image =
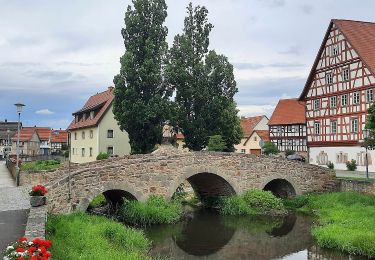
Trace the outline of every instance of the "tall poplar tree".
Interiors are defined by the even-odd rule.
[[[214,26],[207,19],[208,11],[205,7],[197,6],[193,8],[191,2],[187,8],[187,16],[185,19],[183,33],[175,36],[173,45],[169,53],[169,63],[166,68],[168,81],[176,90],[176,96],[175,100],[177,108],[176,119],[178,126],[182,131],[185,137],[185,143],[188,148],[192,150],[200,150],[206,147],[210,136],[215,135],[221,135],[226,143],[227,150],[233,151],[233,145],[239,143],[242,136],[242,132],[237,114],[236,106],[233,99],[234,95],[237,91],[236,84],[233,73],[233,67],[225,56],[216,54],[213,50],[209,52],[209,34]]]
[[[162,128],[163,124],[168,117],[168,112],[170,105],[169,98],[172,94],[172,90],[168,88],[164,81],[163,70],[164,63],[168,49],[166,38],[168,30],[164,25],[165,20],[167,16],[167,6],[164,0],[132,0],[133,7],[129,6],[125,14],[125,27],[121,32],[124,40],[125,48],[125,54],[120,58],[121,66],[120,73],[114,77],[115,90],[114,107],[113,111],[121,129],[126,131],[129,135],[130,142],[132,153],[148,153],[152,151],[157,143],[160,143],[162,138]]]

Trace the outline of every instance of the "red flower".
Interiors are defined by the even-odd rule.
[[[16,252],[25,252],[25,249],[23,248],[18,248],[17,247]]]
[[[22,237],[18,239],[18,242],[22,242],[27,241],[27,238],[26,237]]]
[[[40,260],[37,258],[39,257],[35,255],[33,256],[32,256],[30,260]]]

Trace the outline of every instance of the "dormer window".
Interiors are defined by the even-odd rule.
[[[90,119],[93,119],[94,117],[95,112],[94,111],[90,111]]]
[[[86,113],[83,113],[83,120],[86,120]]]

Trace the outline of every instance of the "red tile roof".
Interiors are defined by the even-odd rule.
[[[254,132],[258,134],[258,135],[262,140],[266,142],[269,141],[270,141],[269,131],[267,130],[255,130]]]
[[[25,142],[30,141],[35,131],[37,130],[33,127],[25,127],[21,129],[20,130],[20,141]],[[12,141],[17,141],[18,133],[17,131],[13,134]]]
[[[375,23],[359,21],[345,20],[333,19],[330,23],[325,36],[319,50],[314,63],[311,70],[304,88],[301,94],[300,99],[302,100],[306,94],[308,90],[310,83],[313,78],[315,70],[325,46],[325,43],[329,36],[333,24],[335,24],[342,33],[346,39],[351,45],[368,68],[372,74],[375,74]]]
[[[241,118],[240,122],[244,135],[244,137],[249,137],[253,132],[255,126],[261,121],[264,116],[257,116],[253,117]]]
[[[68,143],[68,132],[65,130],[52,130],[52,135],[51,142],[54,143]]]
[[[32,127],[36,130],[39,137],[41,141],[49,141],[51,137],[51,128],[47,127]]]
[[[280,99],[268,123],[268,125],[277,125],[300,124],[305,124],[306,122],[305,109],[305,102],[301,101],[299,101],[296,99]]]
[[[106,91],[99,93],[90,97],[83,107],[78,111],[72,114],[74,116],[78,116],[81,118],[76,122],[74,118],[67,130],[73,130],[82,128],[91,127],[98,125],[100,121],[112,103],[114,97],[113,92],[113,88],[109,87]],[[90,118],[89,112],[95,110],[95,116],[92,118]],[[86,113],[86,119],[83,119],[82,114]]]

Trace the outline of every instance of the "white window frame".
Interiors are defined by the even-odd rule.
[[[333,76],[332,72],[327,72],[325,75],[325,77],[326,85],[330,85],[333,84]]]
[[[331,96],[330,99],[330,107],[332,108],[336,108],[337,106],[337,96]]]
[[[349,81],[350,79],[350,69],[348,68],[343,68],[342,73],[342,77],[343,81]]]
[[[241,154],[245,154],[246,153],[246,149],[241,149]]]
[[[352,131],[350,132],[354,133],[358,133],[358,118],[352,118],[351,123],[351,129]]]
[[[366,102],[369,103],[373,101],[373,89],[367,89],[366,92]]]
[[[342,96],[341,94],[341,106],[343,107],[348,105],[348,95],[347,94],[343,94]],[[345,100],[345,105],[343,101]]]
[[[335,44],[331,45],[331,52],[332,56],[338,56],[339,54],[339,48],[338,44]]]
[[[353,93],[353,104],[355,104],[353,105],[360,104],[360,92],[358,91],[354,92]]]
[[[320,135],[320,122],[314,122],[314,134],[316,135]]]
[[[319,110],[320,108],[320,99],[315,99],[314,102],[314,110]]]
[[[330,122],[331,134],[337,134],[337,122],[338,121],[334,120]]]

